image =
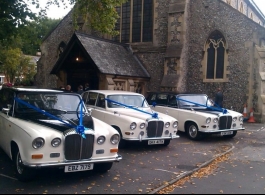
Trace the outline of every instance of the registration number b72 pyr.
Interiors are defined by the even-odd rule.
[[[74,172],[83,171],[92,170],[93,168],[93,164],[81,164],[79,165],[71,165],[65,166],[65,172]]]

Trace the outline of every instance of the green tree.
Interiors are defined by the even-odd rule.
[[[28,23],[29,19],[34,19],[36,14],[32,13],[32,11],[28,8],[28,4],[26,2],[19,0],[0,0],[0,40],[8,39],[10,37],[17,34],[17,27],[24,25]],[[38,0],[34,0],[33,4],[35,4],[37,9],[38,7]]]
[[[19,69],[19,66],[21,58],[22,53],[20,49],[18,48],[12,49],[14,48],[9,48],[11,49],[7,49],[2,52],[3,53],[2,62],[3,63],[1,66],[1,72],[3,72],[6,77],[7,81],[7,82],[14,83],[16,77]]]
[[[71,5],[80,5],[78,6],[74,6],[74,20],[76,25],[78,21],[77,18],[80,18],[87,22],[88,25],[93,29],[99,32],[109,34],[118,34],[115,30],[115,24],[119,16],[116,11],[115,7],[120,5],[128,0],[48,0],[47,4],[46,9],[48,9],[50,5],[54,4],[58,6],[66,6],[66,1]],[[17,0],[0,0],[0,41],[8,38],[12,35],[17,35],[19,27],[28,24],[32,20],[36,19],[37,15],[42,16],[46,14],[45,10],[40,9],[39,2],[39,0],[23,0],[25,1]],[[33,13],[29,7],[32,3],[35,7],[40,10],[38,14]],[[77,28],[77,25],[74,26]]]
[[[24,26],[19,27],[19,36],[21,37],[22,41],[23,44],[21,50],[22,48],[23,53],[27,55],[35,55],[38,50],[39,52],[42,39],[61,21],[58,19],[52,19],[45,17],[38,17],[36,21],[32,21],[26,25]]]

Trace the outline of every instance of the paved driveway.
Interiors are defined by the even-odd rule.
[[[92,172],[64,173],[63,170],[51,169],[44,169],[39,171],[38,177],[33,181],[26,184],[16,180],[11,162],[4,153],[0,149],[0,193],[6,194],[21,193],[54,193],[52,194],[60,193],[71,194],[76,193],[91,194],[141,194],[152,193],[162,186],[166,183],[182,176],[215,157],[219,154],[229,149],[238,143],[241,143],[242,139],[247,139],[248,133],[252,133],[252,125],[256,132],[263,125],[255,126],[252,124],[245,132],[240,132],[232,139],[226,139],[214,136],[201,141],[191,141],[182,133],[179,139],[172,140],[168,147],[158,146],[149,146],[137,143],[131,144],[129,148],[120,150],[120,154],[124,157],[122,161],[114,164],[111,170],[107,173],[102,175]]]

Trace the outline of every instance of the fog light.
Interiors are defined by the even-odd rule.
[[[213,125],[214,130],[216,127],[217,129],[217,125]]]
[[[234,122],[233,127],[236,127],[236,124]]]
[[[165,135],[168,135],[169,134],[169,130],[166,130],[165,133]]]
[[[142,136],[144,136],[144,131],[141,131],[140,134]]]

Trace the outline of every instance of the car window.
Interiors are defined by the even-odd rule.
[[[88,98],[88,94],[90,93],[86,92],[82,94],[82,98],[84,102],[86,102]]]
[[[70,94],[58,93],[60,94],[52,93],[43,93],[45,92],[39,93],[26,92],[22,92],[17,95],[18,100],[16,104],[16,108],[15,108],[18,113],[35,112],[39,111],[37,109],[49,111],[56,109],[54,110],[69,112],[75,112],[79,110],[80,106],[80,101],[81,101],[80,97],[76,94]]]
[[[89,92],[88,97],[86,104],[94,106],[96,102],[98,94],[99,93]]]
[[[156,104],[161,105],[168,105],[168,95],[166,94],[158,94],[157,97]]]
[[[6,89],[2,89],[0,95],[0,100],[1,112],[3,108],[8,108],[8,105],[11,105],[12,106],[9,113],[10,115],[12,112],[12,110],[14,102],[14,91]]]
[[[145,96],[139,95],[125,95],[121,94],[123,95],[110,95],[106,98],[110,100],[109,102],[108,100],[108,107],[111,108],[122,108],[128,106],[142,107],[143,108],[149,107],[148,103],[147,102],[144,97]],[[111,101],[112,99],[113,101],[113,102]]]
[[[175,95],[169,95],[169,106],[177,106],[177,102],[176,97]]]
[[[210,101],[207,96],[202,94],[203,95],[197,94],[199,95],[187,95],[179,96],[178,99],[180,108],[181,107],[191,107],[189,106],[196,107],[206,107],[206,105],[210,105]]]
[[[103,94],[99,94],[97,100],[97,102],[96,106],[98,107],[105,108],[105,96]]]
[[[151,105],[152,103],[156,101],[156,94],[149,94],[147,98],[147,102]]]

